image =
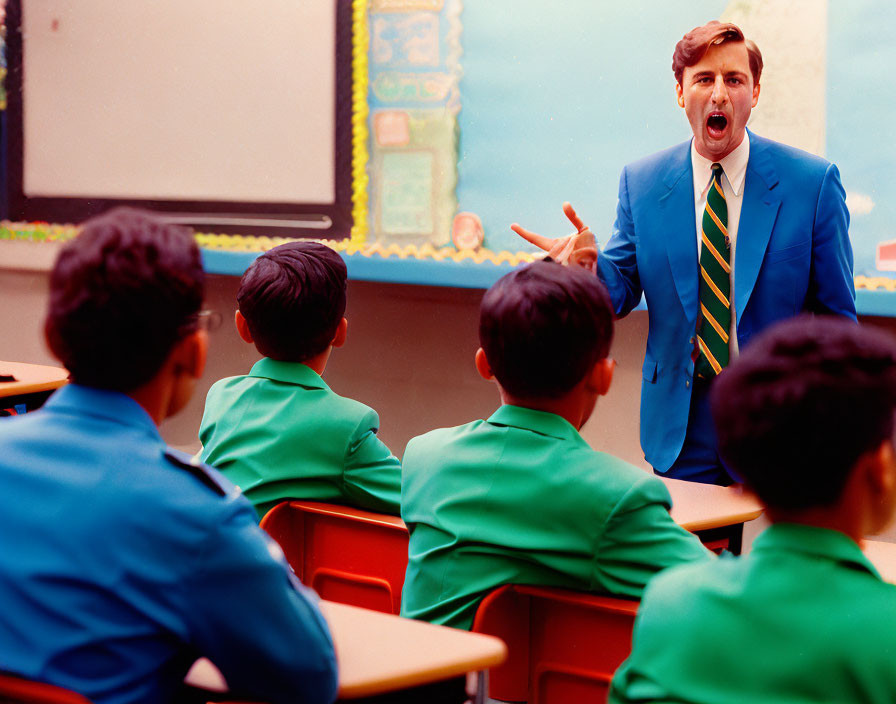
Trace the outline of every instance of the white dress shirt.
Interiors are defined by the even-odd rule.
[[[730,303],[731,321],[729,332],[729,347],[731,360],[738,355],[738,347],[736,329],[736,314],[734,302],[735,262],[736,241],[745,183],[746,170],[749,158],[749,139],[745,134],[741,144],[719,162],[723,168],[722,189],[725,196],[728,216],[727,229],[730,243],[731,289]],[[698,263],[702,245],[701,237],[703,216],[712,175],[711,168],[713,162],[698,153],[692,141],[691,147],[696,223],[696,238]]]

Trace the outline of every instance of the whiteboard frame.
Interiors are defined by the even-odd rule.
[[[22,0],[8,0],[6,9],[7,107],[5,118],[5,162],[7,217],[12,220],[77,223],[119,205],[127,205],[155,211],[164,219],[189,225],[202,232],[280,237],[303,237],[341,239],[350,237],[352,226],[352,50],[353,45],[352,0],[333,0],[336,16],[335,67],[336,89],[332,106],[335,116],[333,203],[312,203],[206,200],[136,199],[89,197],[32,197],[25,194],[23,181],[24,167],[23,74],[27,74],[27,67],[23,67]]]

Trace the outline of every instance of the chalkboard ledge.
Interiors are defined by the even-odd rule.
[[[458,251],[451,247],[440,248],[373,244],[367,245],[346,240],[338,242],[326,242],[338,251],[346,262],[350,279],[390,283],[485,289],[520,264],[535,259],[536,255],[526,252]],[[77,234],[76,226],[41,223],[16,223],[2,222],[0,226],[0,270],[49,271],[61,243]],[[241,276],[254,259],[267,249],[284,241],[265,238],[197,234],[196,238],[202,249],[203,264],[207,273]],[[868,277],[860,275],[855,277],[857,311],[860,315],[896,317],[896,279],[884,277]]]

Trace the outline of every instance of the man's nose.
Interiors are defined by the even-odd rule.
[[[723,77],[720,76],[715,79],[712,95],[712,100],[714,104],[721,105],[727,103],[727,89],[725,85]]]

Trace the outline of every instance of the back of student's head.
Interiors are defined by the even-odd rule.
[[[333,339],[346,308],[346,267],[341,257],[332,249],[316,242],[290,242],[274,248],[257,258],[242,277],[237,297],[239,309],[246,321],[257,348],[261,354],[279,361],[301,362],[325,350]]]
[[[63,246],[50,276],[49,307],[45,328],[50,349],[69,371],[74,382],[98,388],[129,392],[149,381],[162,367],[175,344],[188,333],[196,329],[204,292],[204,277],[199,250],[188,228],[163,223],[148,213],[130,208],[117,208],[84,223],[79,235]]]
[[[750,485],[764,503],[779,509],[794,510],[830,505],[838,500],[859,457],[878,448],[893,436],[896,405],[896,339],[884,332],[836,318],[803,316],[776,325],[751,344],[715,381],[711,397],[712,411],[718,434],[719,450],[724,462]]]
[[[608,356],[613,333],[613,308],[606,289],[594,274],[578,267],[560,265],[551,261],[535,261],[502,277],[487,291],[481,303],[479,330],[480,342],[495,378],[507,392],[523,399],[556,398],[568,392],[585,377],[598,361]]]

